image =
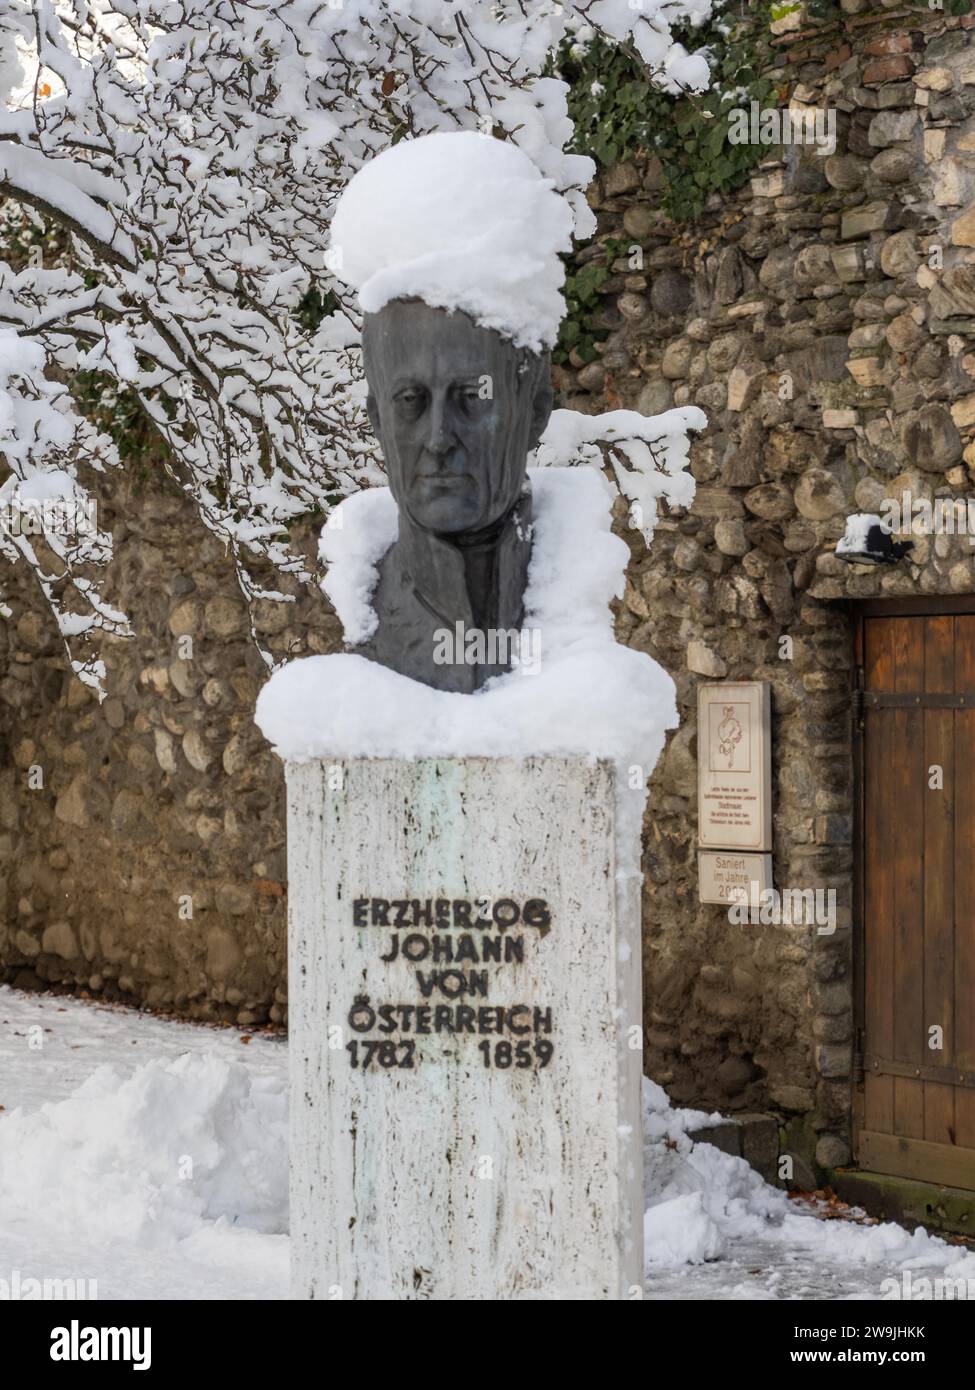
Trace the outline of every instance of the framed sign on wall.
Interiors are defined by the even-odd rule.
[[[772,885],[771,756],[770,689],[767,681],[704,683],[698,689],[699,882],[701,902],[727,904],[744,892],[748,901]]]

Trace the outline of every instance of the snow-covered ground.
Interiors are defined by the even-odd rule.
[[[286,1042],[258,1035],[243,1045],[239,1031],[173,1023],[131,1010],[100,1007],[51,995],[24,994],[0,987],[0,1221],[0,1279],[17,1270],[22,1278],[96,1279],[98,1298],[285,1298],[288,1290]]]
[[[975,1253],[919,1230],[910,1233],[895,1223],[862,1224],[863,1214],[850,1210],[842,1217],[827,1203],[797,1201],[768,1184],[744,1160],[728,1156],[707,1143],[693,1143],[693,1132],[711,1118],[700,1112],[672,1109],[662,1088],[645,1080],[644,1103],[647,1282],[647,1298],[732,1299],[877,1299],[891,1296],[889,1279],[901,1286],[905,1268],[913,1277],[966,1279],[975,1298]]]
[[[287,1044],[281,1039],[166,1021],[139,1013],[0,987],[0,1279],[96,1279],[98,1298],[272,1299],[288,1297],[286,1086]],[[975,1279],[975,1254],[918,1231],[832,1219],[770,1187],[744,1163],[690,1137],[707,1116],[672,1109],[661,1089],[647,1082],[644,1096],[647,1169],[647,1297],[690,1299],[793,1299],[880,1298],[883,1282],[909,1269],[917,1276]]]

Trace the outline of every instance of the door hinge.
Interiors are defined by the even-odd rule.
[[[864,725],[864,710],[865,706],[864,695],[864,672],[859,668],[856,672],[856,684],[851,693],[851,718],[854,732],[862,732]]]
[[[859,722],[862,719],[864,706],[864,692],[860,689],[854,689],[852,693],[851,703],[851,707],[854,719]]]
[[[862,1028],[855,1031],[855,1044],[852,1056],[852,1080],[855,1085],[863,1084],[864,1078],[864,1036]]]

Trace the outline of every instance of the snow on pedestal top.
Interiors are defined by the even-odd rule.
[[[434,133],[396,144],[365,164],[347,185],[331,222],[335,276],[357,289],[362,310],[374,314],[393,299],[416,297],[433,307],[465,311],[479,324],[537,352],[554,345],[566,307],[560,290],[565,272],[558,253],[570,250],[574,221],[569,205],[519,147],[488,135],[462,131]]]
[[[352,653],[310,657],[293,661],[274,673],[258,696],[256,722],[283,760],[305,761],[321,757],[416,757],[574,755],[599,756],[652,768],[662,748],[666,731],[678,724],[674,685],[669,675],[650,657],[615,642],[610,600],[622,595],[629,548],[611,532],[612,488],[597,470],[584,467],[529,469],[533,498],[533,544],[522,628],[540,634],[540,660],[535,674],[514,670],[492,680],[474,695],[439,691]],[[323,557],[331,563],[325,586],[352,643],[364,640],[376,623],[370,599],[378,579],[378,563],[398,532],[397,506],[388,488],[376,488],[349,497],[323,535]]]

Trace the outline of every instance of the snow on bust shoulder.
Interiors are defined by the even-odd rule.
[[[514,669],[472,694],[439,691],[352,653],[310,657],[291,661],[273,674],[257,699],[256,722],[283,760],[306,761],[321,757],[371,757],[589,755],[654,766],[667,730],[677,725],[674,682],[651,657],[619,645],[614,639],[610,599],[622,596],[628,548],[611,530],[612,488],[596,469],[529,469],[533,498],[533,539],[522,627],[540,635],[540,658],[536,675]],[[322,558],[331,566],[324,584],[352,644],[366,640],[378,623],[371,601],[382,556],[398,534],[397,510],[389,489],[376,487],[343,501],[322,536]]]

